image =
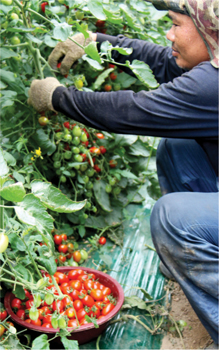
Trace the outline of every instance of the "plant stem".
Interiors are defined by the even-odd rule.
[[[21,239],[25,246],[28,254],[30,258],[30,259],[32,262],[33,266],[34,266],[37,273],[41,280],[42,276],[42,275],[39,270],[37,265],[32,256],[26,243],[24,239],[21,237]]]
[[[28,8],[27,11],[32,13],[39,17],[40,18],[47,22],[54,27],[54,24],[48,19],[37,12],[30,8]]]

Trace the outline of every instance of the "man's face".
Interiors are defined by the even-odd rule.
[[[201,62],[210,60],[208,52],[203,40],[197,30],[192,20],[189,16],[178,13],[169,10],[169,16],[172,20],[173,24],[171,28],[167,34],[167,39],[172,42],[172,55],[176,58],[176,62],[179,67],[186,69],[191,69],[197,65]]]

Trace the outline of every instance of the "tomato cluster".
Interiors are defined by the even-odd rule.
[[[56,263],[62,266],[67,260],[67,264],[71,266],[78,266],[78,263],[81,263],[88,258],[88,254],[86,250],[82,249],[78,250],[78,243],[74,241],[68,240],[67,235],[63,233],[61,234],[57,234],[55,233],[53,237],[55,245],[56,245],[57,249],[60,254],[56,260]]]
[[[59,291],[53,283],[52,277],[47,273],[43,275],[48,278],[48,284],[43,298],[41,298],[42,294],[37,294],[33,295],[25,289],[25,299],[23,300],[14,297],[11,302],[11,307],[19,318],[30,324],[47,328],[64,328],[69,327],[74,329],[82,325],[87,324],[93,321],[93,318],[98,320],[108,315],[114,308],[116,304],[116,300],[112,294],[111,289],[98,281],[94,273],[88,273],[81,269],[74,269],[66,273],[57,271],[53,276],[60,290]],[[85,318],[86,315],[91,318]]]

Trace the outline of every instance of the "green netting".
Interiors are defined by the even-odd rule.
[[[133,204],[126,207],[128,216],[124,224],[124,246],[122,250],[117,246],[111,254],[112,262],[111,271],[106,271],[122,285],[126,296],[136,295],[142,298],[143,294],[140,290],[131,288],[134,286],[141,287],[146,290],[155,299],[160,299],[164,294],[164,288],[165,278],[159,273],[159,259],[157,253],[146,246],[147,245],[153,247],[150,232],[149,220],[151,211],[142,205],[135,205]],[[110,325],[102,334],[99,343],[99,349],[160,349],[162,339],[162,335],[153,335],[141,325],[133,320],[126,322],[121,322]],[[99,256],[99,252],[95,252],[89,261],[86,266],[93,268],[97,268],[103,264],[102,260]],[[146,313],[136,308],[133,308],[120,313],[114,319],[120,318],[122,314],[143,315]],[[80,345],[80,349],[96,349],[96,339],[86,344]],[[108,245],[105,246],[106,254],[109,254],[109,247],[113,244],[107,243]],[[150,317],[147,324],[150,325]]]

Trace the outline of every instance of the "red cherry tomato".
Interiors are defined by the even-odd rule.
[[[7,311],[6,310],[2,310],[1,312],[0,310],[0,320],[3,321],[7,316]]]
[[[56,245],[60,245],[62,243],[62,239],[61,235],[54,235],[54,238],[53,238]]]
[[[45,12],[45,6],[49,5],[48,4],[48,2],[43,2],[41,5],[41,10],[44,14]]]
[[[106,244],[106,238],[104,237],[100,237],[98,241],[99,244],[104,245]]]
[[[105,154],[107,150],[104,146],[101,146],[99,147],[101,154]]]
[[[108,315],[113,309],[114,309],[115,305],[111,303],[109,303],[102,309],[101,314],[104,316]]]

